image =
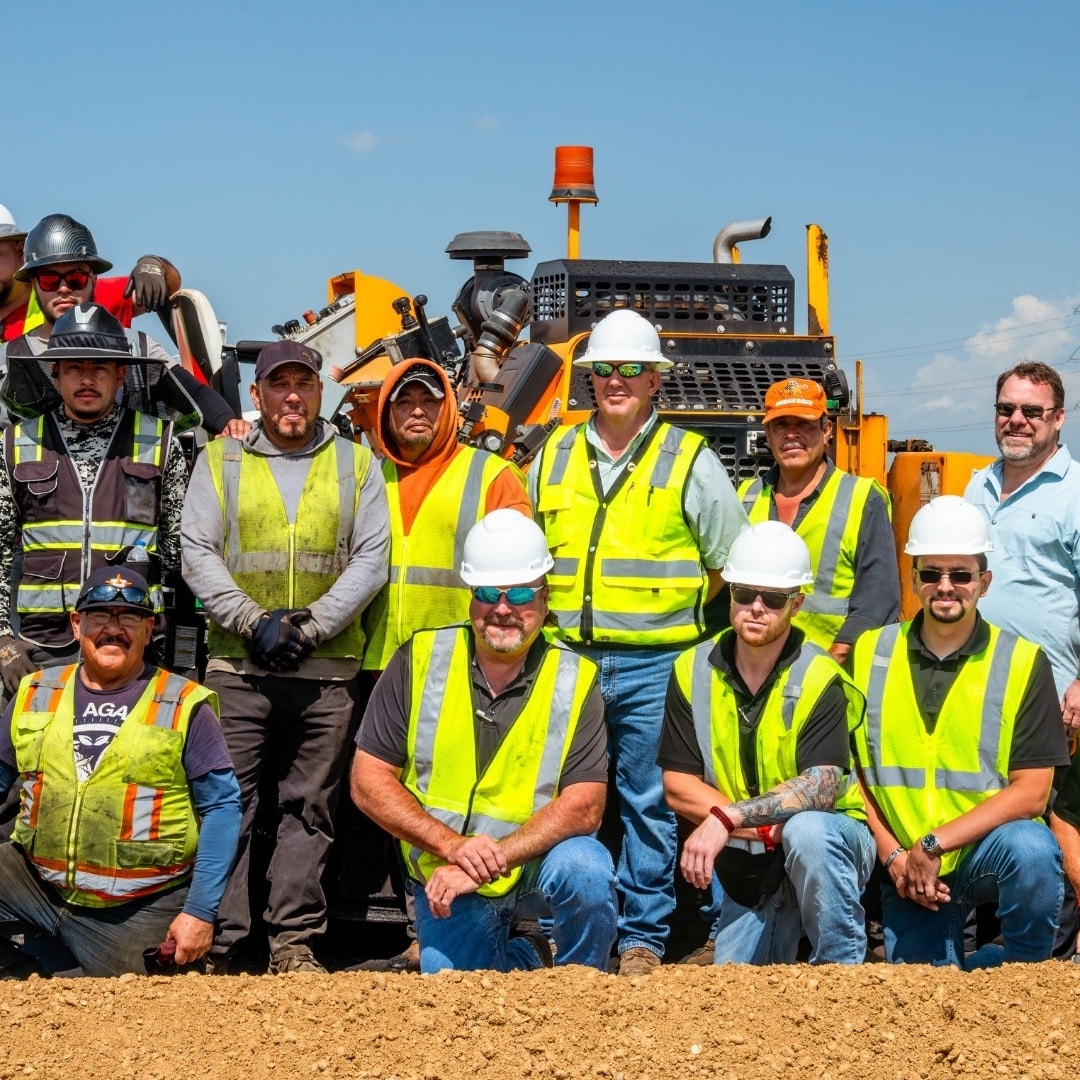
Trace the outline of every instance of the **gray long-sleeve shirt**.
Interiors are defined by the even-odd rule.
[[[207,460],[198,458],[188,488],[181,523],[181,546],[184,579],[203,605],[211,619],[229,631],[246,637],[266,610],[236,585],[224,562],[225,526]],[[356,619],[387,581],[390,532],[386,494],[381,472],[373,461],[362,484],[351,533],[347,567],[330,589],[310,605],[312,616],[310,625],[320,641],[334,636]],[[300,451],[284,451],[269,442],[258,420],[242,443],[244,451],[259,454],[267,460],[290,521],[294,520],[314,452],[336,436],[332,427],[320,420],[313,440]],[[311,657],[303,662],[294,677],[339,681],[356,675],[359,660]],[[207,669],[259,676],[268,672],[248,658],[214,658]]]

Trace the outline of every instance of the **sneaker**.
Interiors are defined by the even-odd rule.
[[[715,939],[709,938],[704,944],[681,959],[678,963],[686,965],[704,966],[708,967],[715,965]]]
[[[319,963],[309,949],[300,949],[279,957],[272,957],[268,967],[268,974],[305,973],[326,973],[326,969]]]
[[[653,970],[661,965],[661,958],[655,953],[645,947],[631,947],[620,954],[618,975],[623,976],[638,976],[649,975]]]

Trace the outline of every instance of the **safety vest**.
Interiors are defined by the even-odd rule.
[[[157,554],[162,476],[171,437],[171,427],[153,416],[122,409],[111,439],[89,490],[84,490],[54,418],[50,414],[22,422],[5,432],[5,462],[22,526],[20,535],[25,557],[17,595],[21,638],[46,647],[64,647],[74,641],[67,613],[74,607],[82,581],[92,571],[105,566],[121,549],[141,542],[149,554]],[[150,585],[155,612],[164,611],[160,585]]]
[[[854,573],[860,526],[868,496],[875,491],[884,499],[887,510],[892,510],[888,495],[877,482],[869,478],[853,476],[834,468],[814,502],[795,530],[808,547],[815,578],[813,592],[806,595],[802,608],[793,618],[792,623],[802,629],[808,640],[827,648],[831,646],[848,615],[850,598],[855,582]],[[775,492],[760,477],[741,483],[739,494],[752,525],[769,519]]]
[[[501,841],[521,826],[558,795],[561,775],[583,708],[596,677],[596,665],[559,645],[549,645],[521,710],[483,771],[478,776],[469,633],[466,627],[448,627],[437,630],[417,632],[411,639],[411,692],[406,764],[400,779],[428,814],[463,836],[485,834]],[[404,841],[400,844],[412,877],[424,883],[444,861]],[[521,867],[480,888],[480,895],[502,896],[517,886]]]
[[[758,774],[755,779],[758,794],[798,776],[796,748],[801,730],[829,685],[839,677],[847,695],[847,727],[851,732],[862,722],[863,699],[841,668],[822,648],[805,641],[792,663],[781,670],[767,698],[754,734]],[[738,704],[729,682],[708,660],[719,639],[709,639],[680,654],[673,667],[678,686],[691,707],[696,738],[704,765],[704,781],[735,802],[753,797],[741,764]],[[722,637],[735,633],[731,629],[724,631]]]
[[[550,609],[558,616],[557,637],[565,642],[651,646],[677,645],[695,640],[704,630],[702,610],[708,584],[696,541],[683,515],[683,494],[695,458],[706,446],[703,437],[660,422],[652,428],[606,494],[601,491],[594,452],[586,440],[584,423],[545,443],[539,464],[538,517],[555,562],[548,576]]]
[[[309,470],[296,512],[295,523],[291,523],[267,459],[261,454],[244,450],[241,441],[227,437],[210,442],[205,450],[224,525],[224,562],[237,587],[267,610],[307,607],[328,591],[348,566],[353,523],[360,491],[372,458],[368,448],[336,436],[311,454]],[[314,657],[361,659],[364,639],[359,617],[334,636],[319,644]],[[244,657],[250,653],[245,640],[211,621],[208,637],[210,657]]]
[[[43,879],[53,885],[67,903],[99,908],[126,902],[176,884],[192,871],[198,839],[198,823],[182,758],[191,716],[204,702],[218,712],[217,696],[198,684],[156,668],[145,691],[123,722],[88,780],[78,781],[73,750],[74,700],[77,667],[48,668],[21,681],[12,716],[11,736],[22,784],[20,808],[13,835]]]
[[[417,629],[428,629],[467,621],[471,594],[458,575],[467,532],[484,516],[488,489],[501,472],[514,466],[490,453],[463,446],[423,498],[409,535],[404,534],[397,467],[390,459],[382,462],[388,500],[391,537],[389,582],[365,612],[363,622],[368,637],[362,668],[382,671],[398,647]]]
[[[983,651],[966,659],[946,697],[932,734],[927,732],[915,695],[908,656],[910,622],[864,633],[857,641],[853,651],[855,684],[867,694],[867,721],[855,734],[855,751],[866,783],[890,829],[906,849],[944,823],[961,816],[1007,786],[1014,724],[1039,651],[1037,646],[989,623],[989,643]],[[944,853],[941,868],[942,876],[954,871],[967,848]]]

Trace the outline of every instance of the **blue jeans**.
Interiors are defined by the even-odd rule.
[[[516,889],[501,898],[468,893],[453,900],[449,918],[436,918],[431,912],[423,887],[414,886],[416,932],[420,944],[421,971],[428,974],[442,970],[530,970],[542,966],[538,954],[526,938],[507,939],[510,927],[515,918],[552,916],[557,965],[578,964],[606,971],[616,928],[616,903],[614,870],[608,850],[592,836],[578,836],[560,842],[541,858],[526,865]]]
[[[968,970],[998,966],[1004,962],[1034,962],[1050,959],[1064,892],[1061,851],[1051,831],[1038,821],[1018,820],[996,827],[964,856],[955,870],[942,879],[950,888],[951,900],[935,912],[898,895],[892,881],[882,882],[882,909],[886,960],[899,963],[928,963],[936,966],[953,965]],[[965,958],[963,942],[965,917],[972,906],[996,900],[1004,945],[987,944]]]
[[[670,929],[669,922],[676,905],[674,881],[677,835],[675,817],[664,799],[661,771],[657,763],[666,692],[673,664],[682,649],[609,649],[575,646],[575,650],[593,660],[600,668],[600,685],[605,707],[623,834],[617,872],[621,909],[618,930],[620,954],[633,947],[645,947],[662,958]]]
[[[754,908],[744,907],[725,894],[716,928],[715,963],[786,964],[796,960],[799,941],[804,930],[811,943],[810,963],[862,963],[866,955],[865,915],[860,896],[873,870],[876,846],[866,825],[842,813],[807,810],[799,813],[784,823],[783,837],[786,877],[779,889]]]
[[[144,898],[105,908],[94,908],[65,903],[54,889],[42,882],[19,847],[11,843],[0,844],[0,919],[17,919],[29,923],[62,942],[88,976],[118,976],[129,972],[147,974],[142,951],[162,942],[172,922],[182,911],[189,890],[186,885]]]

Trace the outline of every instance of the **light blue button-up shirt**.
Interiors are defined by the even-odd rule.
[[[988,516],[993,549],[987,556],[993,579],[986,597],[979,601],[979,610],[987,620],[1041,645],[1050,659],[1059,696],[1077,676],[1080,663],[1080,464],[1073,460],[1064,443],[1042,469],[1009,496],[1001,501],[1003,458],[974,474],[963,496]]]

